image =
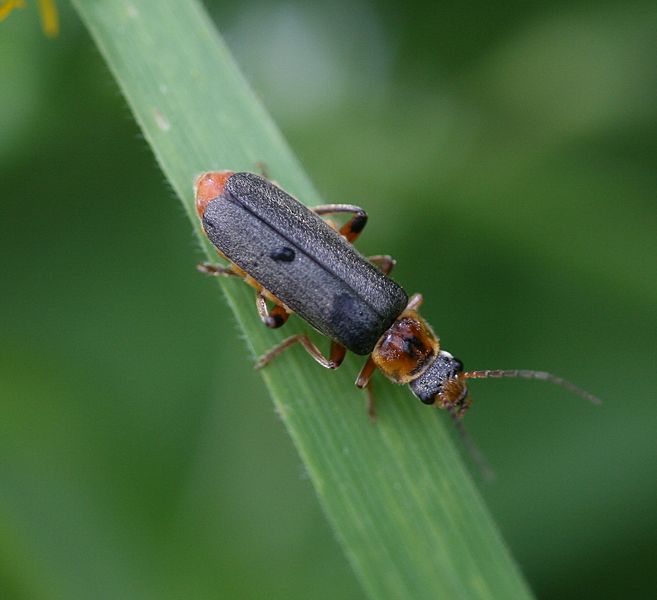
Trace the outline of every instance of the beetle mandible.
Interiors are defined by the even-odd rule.
[[[465,371],[462,362],[440,347],[439,339],[418,311],[424,299],[419,293],[409,298],[402,287],[388,277],[396,261],[386,254],[364,258],[352,245],[367,223],[367,214],[361,207],[345,204],[330,204],[308,208],[265,178],[246,172],[219,171],[203,173],[195,182],[196,208],[206,235],[222,256],[229,261],[228,267],[203,263],[198,269],[211,275],[241,277],[256,290],[256,308],[263,323],[270,328],[281,327],[294,312],[331,340],[328,359],[305,333],[288,337],[262,356],[255,366],[261,369],[287,348],[298,343],[321,365],[329,369],[339,368],[348,349],[359,355],[369,355],[354,384],[368,392],[368,413],[374,417],[374,401],[368,384],[376,368],[396,384],[408,384],[414,394],[425,404],[445,409],[458,421],[472,404],[467,385],[467,379],[508,377],[547,380],[596,404],[601,401],[590,393],[551,373],[531,370],[487,370]],[[321,217],[346,213],[352,217],[342,227]]]

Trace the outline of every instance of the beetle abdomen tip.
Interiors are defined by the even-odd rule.
[[[211,201],[223,194],[226,183],[229,177],[235,173],[231,171],[216,171],[212,172],[204,172],[196,179],[195,188],[196,209],[200,218],[203,218],[207,205]]]

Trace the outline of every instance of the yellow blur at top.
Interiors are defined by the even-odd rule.
[[[47,37],[55,37],[59,31],[59,20],[56,6],[54,0],[38,0],[43,32]],[[15,8],[25,8],[25,0],[0,0],[0,21],[4,20]]]

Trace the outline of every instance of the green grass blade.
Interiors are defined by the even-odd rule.
[[[451,441],[445,416],[421,406],[405,388],[377,382],[379,421],[373,426],[365,415],[363,397],[352,385],[361,361],[351,357],[337,373],[324,371],[296,347],[262,372],[277,408],[301,456],[323,506],[363,586],[372,598],[484,598],[511,599],[532,597]],[[198,3],[175,0],[144,0],[140,2],[118,2],[114,0],[74,0],[75,5],[111,68],[162,168],[198,231],[193,205],[192,184],[195,174],[208,169],[255,170],[257,161],[264,161],[271,176],[297,197],[309,204],[320,203],[318,196],[276,128],[243,79],[207,15]],[[252,292],[238,281],[220,282],[255,356],[286,335],[302,329],[304,324],[290,322],[282,333],[265,330],[256,316]],[[239,345],[227,324],[225,343]],[[152,232],[152,244],[162,243],[156,232]]]

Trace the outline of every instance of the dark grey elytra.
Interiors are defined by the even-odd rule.
[[[319,331],[359,355],[370,354],[378,340],[405,308],[408,298],[404,290],[361,255],[320,217],[269,181],[250,173],[235,173],[227,180],[223,194],[208,203],[203,216],[203,226],[210,241],[228,258]]]

